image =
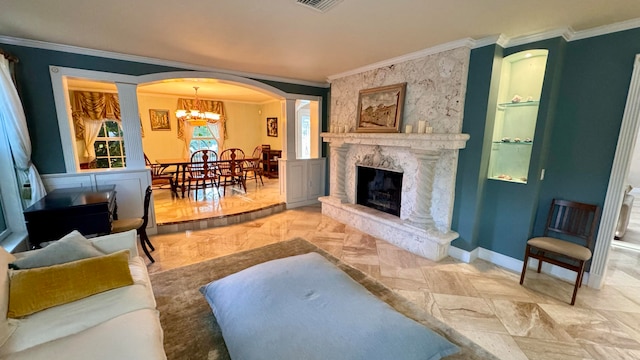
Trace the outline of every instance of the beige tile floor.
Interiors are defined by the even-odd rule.
[[[318,205],[287,211],[256,220],[231,226],[153,236],[155,263],[148,266],[151,273],[157,272],[297,237],[302,237],[374,277],[475,341],[502,359],[640,359],[640,255],[624,249],[613,249],[610,257],[607,285],[600,291],[584,287],[579,291],[576,306],[568,306],[572,285],[533,271],[528,272],[524,287],[518,284],[520,275],[481,260],[468,264],[449,258],[433,263],[322,215]]]

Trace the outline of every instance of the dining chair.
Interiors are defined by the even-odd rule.
[[[247,179],[252,179],[248,177],[249,172],[253,173],[253,178],[256,182],[256,186],[258,183],[258,177],[262,185],[264,185],[262,176],[264,171],[262,163],[262,146],[258,145],[253,151],[250,159],[245,162],[243,170],[244,171],[245,185]]]
[[[230,185],[240,184],[244,191],[246,192],[246,183],[243,168],[243,164],[245,157],[244,150],[237,148],[229,148],[220,153],[220,161],[218,165],[218,169],[220,177],[220,183],[223,187],[223,195],[226,195],[226,187]]]
[[[537,273],[541,272],[542,262],[546,262],[577,272],[572,298],[570,304],[574,306],[578,289],[582,284],[585,266],[592,257],[591,246],[600,215],[600,206],[564,200],[554,199],[551,204],[543,236],[530,239],[527,243],[523,267],[519,284],[523,284],[529,258],[534,258],[538,260]]]
[[[188,197],[193,185],[194,191],[194,199],[197,199],[197,189],[203,189],[203,199],[204,197],[204,190],[207,188],[219,188],[219,178],[217,172],[217,167],[216,162],[218,159],[218,155],[214,150],[205,149],[194,152],[191,156],[191,162],[188,166],[188,170],[189,178],[184,182],[187,182],[187,195]]]
[[[144,155],[145,163],[151,172],[151,183],[153,187],[157,187],[159,189],[168,184],[173,189],[173,184],[175,173],[166,171],[166,168],[156,163],[152,163],[145,153]]]
[[[151,255],[147,246],[151,248],[151,252],[155,250],[154,246],[150,241],[146,232],[146,228],[148,224],[149,207],[152,190],[151,186],[148,186],[145,191],[144,204],[143,203],[144,212],[142,218],[129,218],[114,220],[112,222],[112,233],[117,233],[136,229],[140,239],[140,244],[145,255],[150,259],[151,263],[155,262],[154,258]]]

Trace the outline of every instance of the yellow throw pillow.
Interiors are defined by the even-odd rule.
[[[123,250],[110,254],[46,267],[23,270],[10,270],[10,284],[8,318],[19,318],[55,306],[64,304],[90,296],[105,291],[133,284],[133,280],[128,266],[129,250]]]

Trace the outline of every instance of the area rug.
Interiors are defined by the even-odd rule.
[[[435,331],[460,347],[461,352],[446,359],[497,359],[493,355],[404,298],[362,272],[346,264],[304,239],[298,238],[277,243],[179,268],[150,275],[164,334],[164,347],[169,360],[197,359],[218,360],[230,359],[219,327],[209,305],[199,291],[200,287],[212,281],[261,263],[272,260],[316,251],[333,263],[377,297],[392,306],[398,311]]]

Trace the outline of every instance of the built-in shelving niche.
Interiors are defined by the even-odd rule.
[[[548,54],[548,50],[529,50],[509,55],[503,59],[496,109],[488,174],[489,179],[527,184],[536,124]]]

